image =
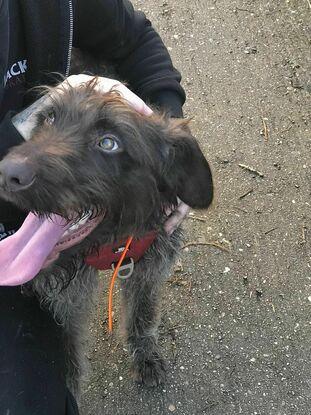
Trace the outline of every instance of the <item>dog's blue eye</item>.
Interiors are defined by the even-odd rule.
[[[110,152],[115,151],[119,149],[119,146],[117,140],[111,135],[106,135],[100,139],[98,144],[99,146],[102,150]]]

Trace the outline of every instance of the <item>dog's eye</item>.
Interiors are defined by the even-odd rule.
[[[49,124],[47,125],[52,125],[55,121],[55,115],[54,111],[50,110],[52,111],[49,111],[45,117],[45,123]]]
[[[99,147],[103,150],[109,152],[115,151],[119,149],[119,145],[115,137],[107,134],[100,139],[98,143]]]

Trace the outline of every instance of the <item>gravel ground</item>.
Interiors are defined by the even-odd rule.
[[[309,0],[214,0],[135,0],[135,5],[146,12],[167,44],[175,64],[183,74],[183,83],[188,95],[185,115],[194,117],[192,128],[213,167],[217,197],[209,212],[193,212],[185,224],[187,241],[195,243],[185,248],[180,261],[165,289],[160,339],[169,367],[167,384],[162,388],[147,390],[134,384],[129,375],[129,361],[117,331],[110,339],[96,312],[90,328],[90,377],[85,386],[81,411],[82,415],[202,414],[219,415],[243,414],[248,415],[309,415],[311,411],[311,385],[310,346],[311,335],[310,184],[310,95],[311,89],[310,22],[311,6]],[[101,314],[106,312],[106,305],[101,304]]]

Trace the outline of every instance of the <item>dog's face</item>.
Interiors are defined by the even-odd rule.
[[[81,216],[91,209],[94,215],[104,212],[111,223],[118,228],[140,229],[145,222],[157,220],[166,207],[176,203],[178,197],[194,208],[207,208],[212,201],[213,189],[211,172],[208,164],[184,121],[170,119],[159,115],[143,116],[132,110],[114,91],[103,95],[95,90],[94,83],[80,88],[70,89],[58,93],[54,91],[51,105],[39,114],[37,125],[30,140],[12,149],[0,164],[1,196],[11,201],[26,211],[33,211],[43,214],[57,213],[67,218],[72,218],[73,213]]]

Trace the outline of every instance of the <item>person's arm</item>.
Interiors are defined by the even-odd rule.
[[[135,11],[131,3],[127,0],[75,0],[74,46],[87,51],[98,57],[115,64],[122,81],[128,82],[131,89],[145,101],[168,111],[175,117],[182,117],[182,106],[185,100],[185,93],[180,84],[181,77],[179,72],[174,68],[168,52],[160,37],[142,12]]]

